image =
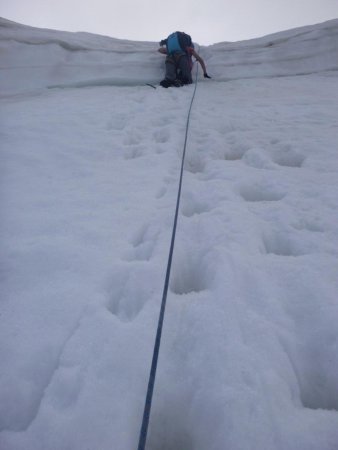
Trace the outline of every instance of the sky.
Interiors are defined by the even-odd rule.
[[[231,2],[224,0],[214,0],[199,2],[192,0],[172,0],[170,4],[154,0],[97,0],[93,1],[75,0],[0,0],[0,16],[24,24],[38,27],[69,31],[85,31],[123,39],[154,41],[160,41],[173,31],[180,30],[191,34],[194,41],[202,45],[209,45],[217,42],[245,40],[305,25],[311,25],[331,19],[338,18],[338,0],[238,0]]]

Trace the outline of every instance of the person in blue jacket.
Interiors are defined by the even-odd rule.
[[[208,74],[203,60],[195,50],[190,36],[182,32],[175,32],[168,36],[168,38],[160,42],[159,52],[166,55],[165,67],[166,69],[165,78],[160,83],[161,86],[167,88],[171,86],[175,86],[178,87],[183,85],[192,83],[192,77],[191,73],[192,69],[192,56],[200,63],[205,78],[211,78]]]

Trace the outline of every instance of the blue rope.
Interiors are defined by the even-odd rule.
[[[143,417],[138,446],[138,450],[144,450],[146,443],[151,407],[156,374],[163,325],[166,303],[173,255],[178,217],[183,178],[183,173],[186,150],[191,111],[197,88],[198,64],[197,66],[195,84],[195,86],[188,113],[185,132],[185,136],[182,159],[180,173],[179,186],[178,190],[175,214],[174,223],[173,227],[169,254],[163,292],[161,306],[159,317],[157,330],[154,347],[151,367],[145,403]]]

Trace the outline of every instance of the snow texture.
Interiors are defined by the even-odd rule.
[[[172,229],[187,114],[194,86],[153,90],[145,83],[157,83],[163,76],[163,59],[155,43],[124,41],[96,35],[36,29],[0,19],[1,148],[1,273],[2,293],[0,317],[0,450],[131,450],[137,446]],[[200,75],[191,117],[173,265],[147,444],[147,450],[338,450],[338,20],[242,42],[222,43],[199,49],[213,80],[205,80]]]

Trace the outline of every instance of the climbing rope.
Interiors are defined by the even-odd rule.
[[[138,446],[138,450],[145,450],[151,407],[157,367],[164,317],[168,290],[175,240],[179,209],[182,186],[183,178],[183,173],[188,135],[191,111],[197,88],[198,68],[198,64],[197,66],[194,91],[191,100],[186,123],[185,132],[185,137],[181,165],[178,191],[177,196],[176,207],[173,227],[170,247],[168,259],[165,279],[161,305],[156,336],[155,340],[152,361],[144,409],[143,417]]]

